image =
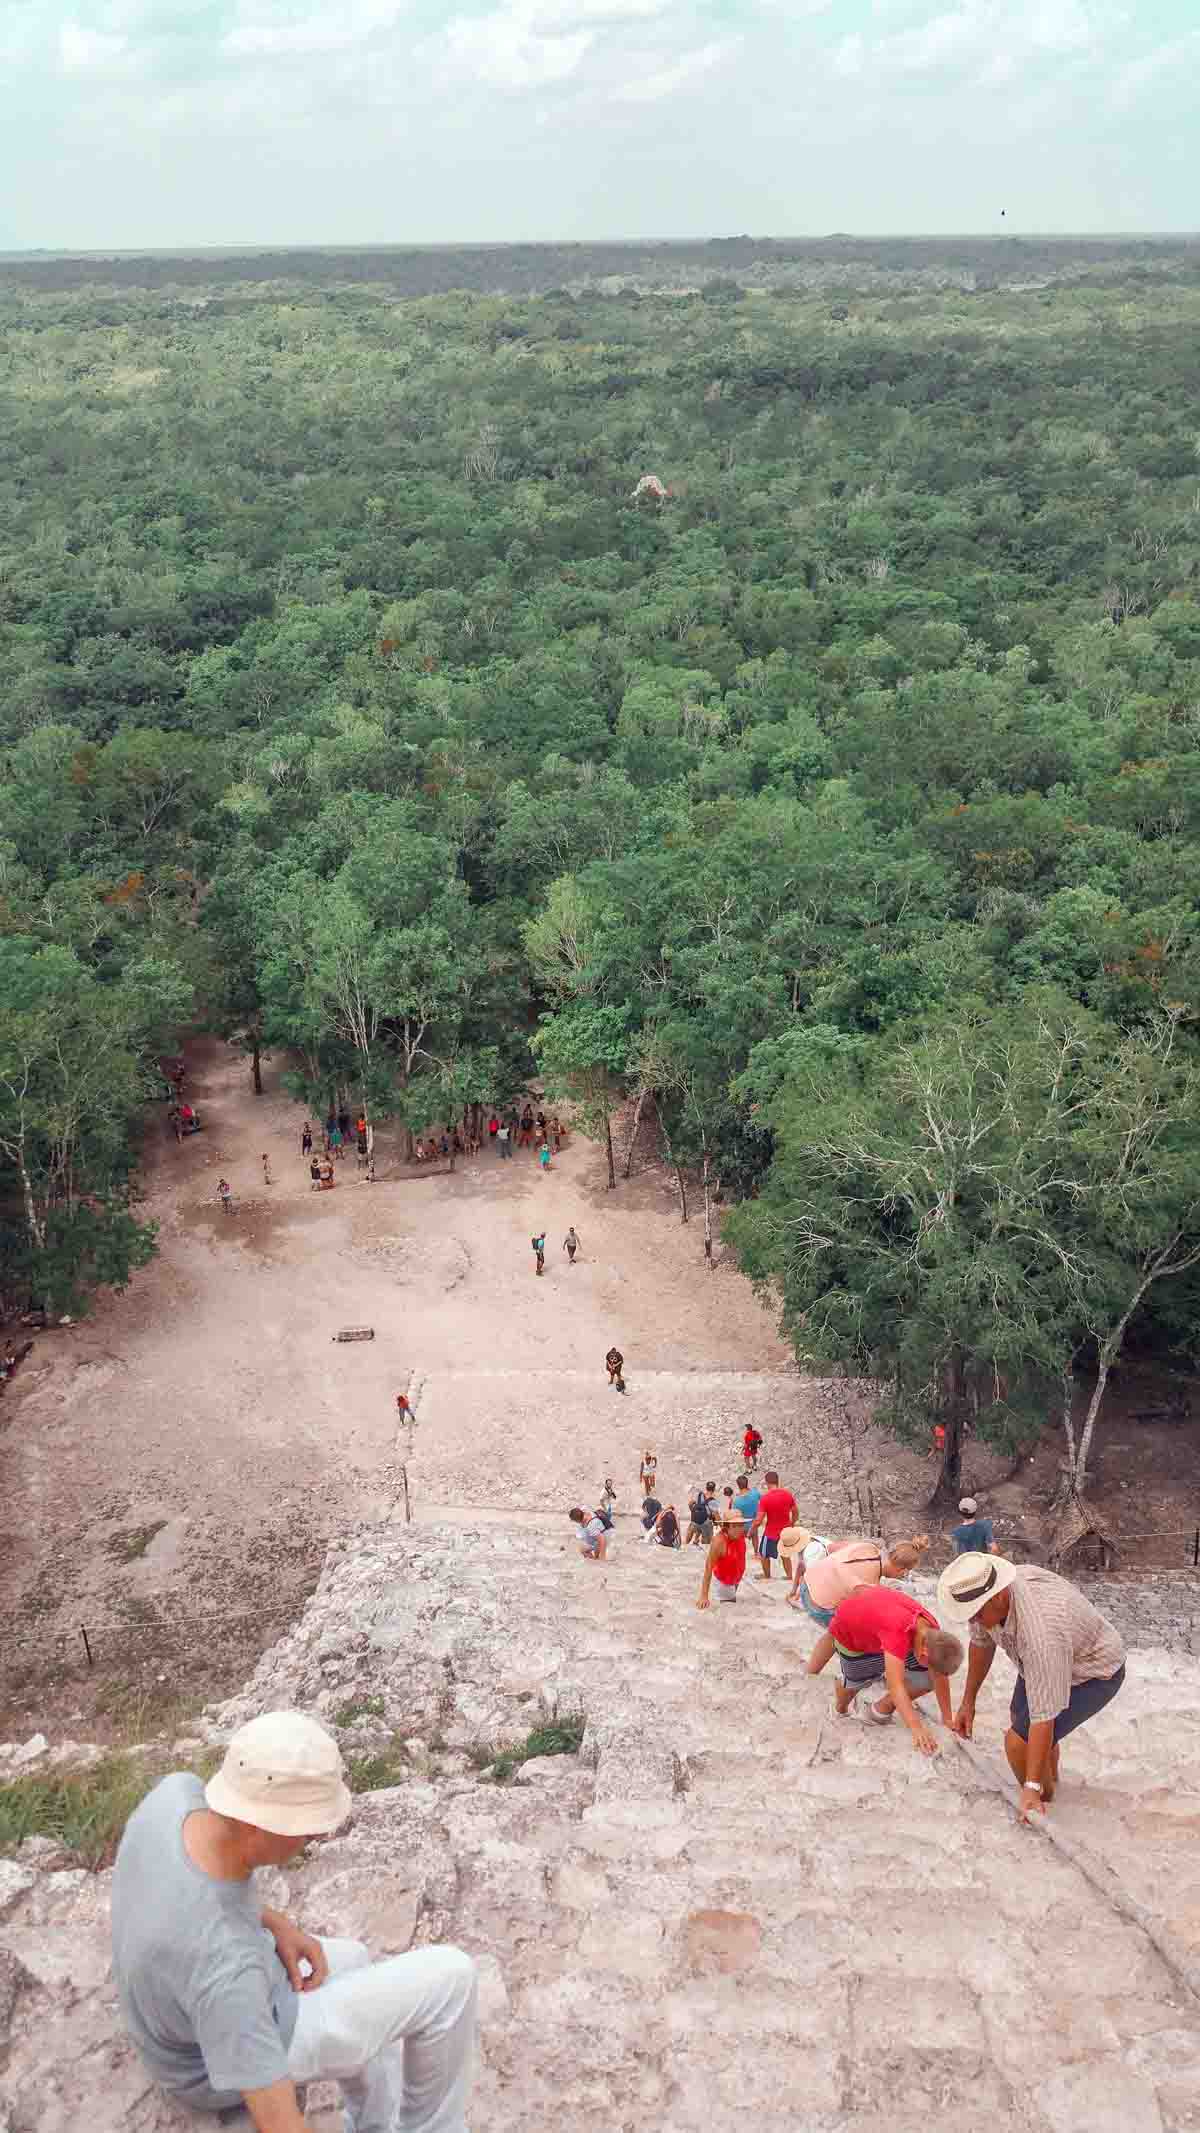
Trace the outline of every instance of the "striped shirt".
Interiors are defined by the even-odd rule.
[[[1053,1720],[1067,1707],[1073,1687],[1094,1679],[1110,1679],[1126,1659],[1124,1643],[1111,1624],[1074,1585],[1046,1569],[1030,1565],[1018,1567],[1011,1587],[1011,1604],[1006,1621],[992,1631],[973,1620],[970,1629],[971,1643],[1000,1645],[1024,1678],[1031,1724]]]

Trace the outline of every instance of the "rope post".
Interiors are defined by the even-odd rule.
[[[1200,1526],[1198,1526],[1195,1532],[1193,1548],[1193,1567],[1200,1567]]]
[[[86,1628],[81,1626],[81,1635],[84,1646],[89,1669],[94,1668],[94,1660]]]

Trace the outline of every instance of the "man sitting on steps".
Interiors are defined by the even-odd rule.
[[[431,1945],[371,1965],[366,1948],[352,1940],[319,1940],[258,1901],[252,1877],[257,1867],[282,1866],[309,1841],[338,1829],[352,1807],[336,1743],[317,1722],[297,1712],[273,1712],[255,1718],[233,1735],[221,1768],[205,1787],[194,1773],[178,1772],[163,1779],[132,1814],[118,1850],[112,1892],[113,1972],[125,2022],[153,2079],[181,2102],[202,2113],[223,2113],[244,2105],[259,2133],[307,2133],[296,2086],[329,2077],[338,2080],[356,2133],[462,2133],[471,2072],[477,1986],[473,1962],[458,1948]]]

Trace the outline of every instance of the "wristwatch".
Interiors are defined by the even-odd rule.
[[[1023,1783],[1024,1789],[1028,1789],[1033,1790],[1040,1795],[1044,1791],[1041,1782],[1026,1779]]]

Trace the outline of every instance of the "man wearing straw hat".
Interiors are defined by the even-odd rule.
[[[952,1726],[964,1739],[972,1736],[977,1695],[1000,1645],[1018,1669],[1004,1746],[1010,1767],[1021,1788],[1021,1819],[1045,1812],[1059,1781],[1059,1742],[1113,1700],[1125,1678],[1125,1647],[1116,1630],[1074,1585],[1035,1564],[1017,1566],[1002,1556],[976,1552],[957,1557],[939,1578],[937,1604],[942,1620],[971,1628],[967,1682]]]
[[[197,2112],[223,2113],[244,2105],[259,2133],[306,2133],[296,2085],[327,2078],[338,2080],[356,2133],[463,2133],[475,2024],[476,1978],[472,1959],[455,1947],[424,1947],[371,1965],[365,1947],[353,1940],[319,1940],[257,1901],[254,1868],[284,1865],[306,1842],[339,1828],[352,1807],[335,1741],[317,1722],[295,1711],[262,1714],[234,1733],[220,1769],[206,1786],[190,1771],[163,1778],[131,1816],[117,1855],[112,1894],[114,1976],[126,2025],[153,2079]]]

